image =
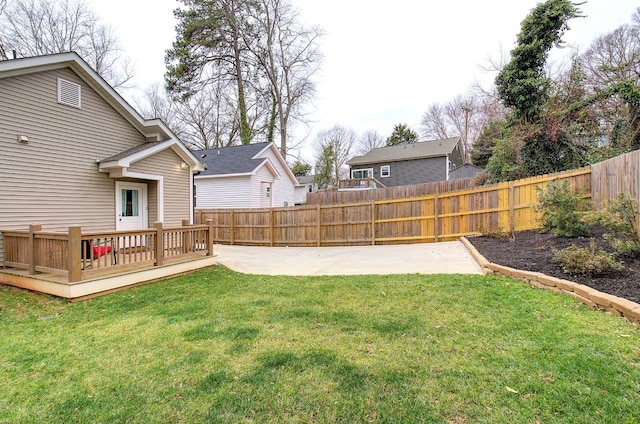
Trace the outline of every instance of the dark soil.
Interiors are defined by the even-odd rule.
[[[488,261],[501,265],[523,270],[538,272],[551,276],[568,280],[589,286],[599,291],[627,299],[640,304],[640,258],[619,257],[619,260],[623,263],[625,270],[619,273],[594,277],[579,275],[571,275],[564,273],[561,266],[553,261],[554,252],[553,248],[560,250],[574,244],[579,247],[590,248],[591,244],[591,237],[595,239],[596,245],[609,252],[613,251],[608,242],[602,235],[607,231],[601,227],[592,228],[590,236],[573,238],[557,237],[550,233],[542,234],[535,231],[528,231],[517,233],[514,240],[505,239],[494,237],[470,237],[469,240]]]

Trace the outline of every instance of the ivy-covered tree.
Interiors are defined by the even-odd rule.
[[[316,161],[314,181],[313,182],[317,185],[319,189],[323,189],[335,187],[338,184],[334,177],[334,157],[335,157],[333,145],[329,144],[323,146],[319,156]]]
[[[173,11],[178,20],[176,40],[166,54],[167,71],[165,77],[168,91],[178,95],[185,99],[201,89],[208,83],[220,79],[229,79],[234,82],[236,89],[241,143],[248,144],[251,140],[251,135],[248,117],[245,77],[248,73],[248,51],[243,42],[243,34],[251,30],[250,19],[255,3],[249,0],[180,0],[187,8]]]
[[[521,25],[521,30],[517,37],[517,47],[511,51],[511,60],[504,67],[496,78],[496,85],[499,96],[507,107],[513,108],[515,117],[527,123],[536,123],[541,121],[549,89],[550,81],[545,74],[545,65],[549,52],[553,46],[560,45],[562,36],[568,28],[568,21],[581,15],[577,5],[568,0],[547,0],[546,2],[538,4],[525,19]]]
[[[241,143],[246,144],[262,136],[266,141],[274,141],[276,131],[280,136],[280,149],[284,156],[289,148],[288,130],[294,121],[306,122],[304,106],[311,100],[315,92],[315,87],[311,78],[318,68],[321,58],[318,42],[322,32],[316,28],[309,29],[300,24],[298,14],[288,0],[178,0],[186,7],[177,9],[173,12],[178,20],[176,40],[166,54],[167,71],[165,77],[167,88],[176,98],[185,101],[192,95],[208,89],[225,89],[225,96],[219,99],[226,104],[230,98],[237,107],[227,115],[226,121],[236,121]]]
[[[386,143],[387,146],[392,146],[402,144],[414,143],[418,141],[419,135],[414,131],[407,125],[401,122],[401,124],[395,124],[392,134],[387,138]]]

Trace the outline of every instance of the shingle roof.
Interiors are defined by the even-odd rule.
[[[397,161],[411,159],[444,156],[452,153],[460,141],[458,136],[453,138],[421,142],[376,148],[363,155],[352,158],[348,163],[350,165],[355,165]]]
[[[205,163],[207,169],[199,174],[201,176],[210,176],[232,174],[244,174],[253,172],[258,166],[267,159],[261,158],[254,159],[254,157],[268,146],[270,142],[252,144],[224,147],[225,148],[212,149],[194,150],[193,153],[197,159]]]
[[[300,176],[296,177],[299,184],[308,184],[313,182],[315,177],[314,175],[310,175],[306,176]]]

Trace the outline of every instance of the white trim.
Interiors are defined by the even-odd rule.
[[[194,175],[194,178],[199,180],[202,179],[217,179],[221,178],[238,177],[252,176],[254,172],[252,172],[248,173],[227,174],[215,175]]]
[[[123,181],[115,181],[115,216],[116,220],[115,225],[116,231],[120,231],[119,224],[119,205],[121,207],[120,192],[122,185],[136,187],[140,188],[142,195],[138,205],[141,210],[142,229],[148,228],[148,188],[147,183]]]
[[[251,176],[256,175],[261,168],[266,165],[273,175],[275,179],[280,179],[281,175],[272,163],[268,158],[264,158],[263,162],[256,166],[251,172],[231,174],[207,175],[194,175],[194,179],[204,179],[225,178],[234,177]]]
[[[176,140],[167,140],[164,142],[160,143],[148,148],[131,154],[117,160],[106,162],[101,162],[99,165],[99,171],[102,172],[108,171],[114,168],[127,168],[133,163],[146,158],[162,151],[170,147],[182,160],[189,162],[189,165],[192,171],[203,171],[204,169],[201,164],[189,150]]]
[[[117,169],[110,172],[109,176],[112,178],[130,178],[144,180],[150,180],[157,181],[157,217],[158,221],[164,222],[164,195],[163,176],[136,172],[131,172],[126,169]]]
[[[357,169],[352,169],[350,175],[351,179],[373,178],[374,172],[373,173],[373,168],[361,168]],[[358,172],[359,171],[367,171],[367,177],[363,177],[357,178],[354,177],[354,172]]]
[[[190,224],[194,225],[194,206],[193,202],[194,198],[193,188],[195,183],[193,177],[193,173],[190,173],[189,183],[189,199],[190,209],[189,216]]]
[[[297,179],[287,164],[285,159],[282,155],[280,151],[277,147],[274,142],[270,142],[264,149],[262,149],[259,153],[254,156],[254,158],[260,158],[264,151],[270,148],[273,150],[281,165],[294,183],[294,185],[298,185]]]

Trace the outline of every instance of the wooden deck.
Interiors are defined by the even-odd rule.
[[[212,224],[195,226],[183,222],[183,227],[165,228],[158,221],[153,228],[129,231],[83,232],[79,226],[70,226],[67,232],[44,232],[39,224],[31,224],[28,231],[12,230],[2,230],[4,245],[4,268],[0,268],[0,283],[11,285],[74,300],[78,300],[97,296],[136,285],[174,276],[217,264],[217,260],[213,254],[212,233]]]
[[[69,282],[67,276],[58,274],[42,273],[30,275],[29,270],[10,268],[0,269],[0,283],[66,298],[72,301],[79,301],[107,294],[139,285],[173,277],[218,264],[216,256],[193,255],[170,261],[163,266],[143,265],[138,264],[130,269],[124,269],[116,273],[108,273],[102,276],[97,275],[77,282]]]

